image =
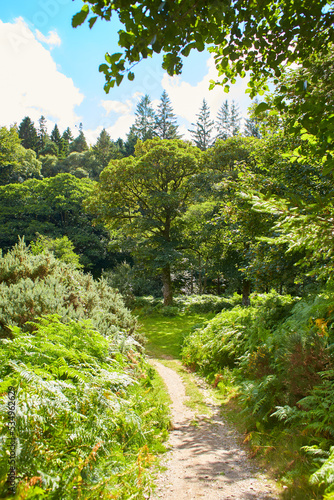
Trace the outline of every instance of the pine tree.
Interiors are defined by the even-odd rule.
[[[61,139],[61,145],[59,153],[60,158],[66,158],[69,154],[70,150],[70,146],[72,143],[74,139],[71,131],[69,127],[67,127],[67,128],[63,133]]]
[[[200,108],[200,112],[196,115],[198,118],[197,122],[191,125],[197,128],[194,130],[189,130],[192,135],[194,139],[195,145],[200,149],[204,151],[211,146],[211,136],[213,128],[214,121],[210,119],[210,111],[207,103],[205,99],[203,99],[202,107]]]
[[[136,136],[143,141],[148,139],[152,139],[154,135],[155,123],[155,113],[152,106],[151,102],[150,97],[146,94],[141,100],[138,104],[135,112],[136,118],[135,123],[133,127],[133,131]]]
[[[232,102],[230,110],[230,132],[231,136],[237,136],[240,131],[240,123],[241,119],[238,105],[236,104],[234,100],[232,100]]]
[[[102,169],[106,167],[111,159],[115,159],[123,157],[121,150],[119,142],[115,142],[111,140],[110,136],[104,128],[100,134],[95,145],[93,147],[94,154],[96,158]]]
[[[130,156],[134,154],[135,146],[139,137],[138,137],[136,133],[135,127],[133,124],[130,128],[128,135],[127,133],[127,138],[123,146],[123,153],[126,157]]]
[[[70,152],[82,152],[89,149],[83,132],[83,125],[84,124],[80,123],[79,128],[79,134],[70,145]]]
[[[44,149],[49,138],[47,132],[46,118],[42,115],[39,120],[39,128],[37,133],[38,137],[38,142],[37,146],[38,152],[39,153]]]
[[[155,132],[158,137],[162,139],[176,139],[180,137],[177,132],[178,126],[176,123],[176,117],[173,111],[170,100],[166,91],[164,90],[161,97],[160,103],[158,107],[158,111],[155,120]]]
[[[61,136],[57,125],[56,123],[52,131],[50,136],[51,140],[52,141],[57,145],[60,150],[61,144]]]
[[[21,140],[21,144],[24,148],[29,149],[33,149],[31,150],[37,151],[37,147],[38,139],[37,132],[33,122],[27,115],[21,122],[18,131],[19,137]]]
[[[217,135],[217,139],[219,139],[226,140],[230,135],[230,113],[228,101],[227,99],[223,104],[218,112],[217,117],[216,124],[218,133]]]
[[[261,138],[261,135],[260,130],[258,124],[258,120],[255,118],[249,118],[245,120],[244,133],[245,137],[252,137]]]

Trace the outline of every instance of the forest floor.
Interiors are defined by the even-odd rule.
[[[168,332],[168,323],[172,326],[173,319],[164,320],[163,328],[159,329],[158,321],[155,322],[156,328],[154,333],[149,334],[149,326],[152,333],[152,319],[144,323],[144,331],[149,337],[149,346],[148,353],[151,357],[150,361],[163,380],[171,400],[171,411],[172,427],[167,445],[168,451],[161,461],[160,468],[156,478],[156,488],[150,500],[272,500],[281,498],[279,489],[275,482],[268,477],[249,456],[242,442],[243,438],[236,430],[230,426],[221,414],[221,404],[215,396],[213,390],[199,377],[185,369],[174,355],[177,350],[174,344],[172,356],[168,355],[168,344],[172,344],[172,328]],[[164,336],[161,330],[165,330],[169,338],[163,342]],[[197,390],[197,404],[194,404],[194,394]],[[159,343],[154,341],[158,335]]]

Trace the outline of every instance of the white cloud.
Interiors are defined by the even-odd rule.
[[[247,108],[251,105],[251,100],[245,92],[247,88],[248,78],[238,79],[235,85],[230,85],[230,93],[225,93],[222,86],[217,86],[213,89],[209,91],[210,80],[218,81],[218,73],[215,66],[212,55],[207,61],[208,72],[198,84],[194,85],[182,80],[182,76],[171,77],[165,73],[162,80],[162,85],[168,94],[172,104],[175,114],[184,119],[187,123],[182,126],[183,139],[188,139],[192,138],[186,128],[191,128],[191,124],[196,122],[196,117],[202,104],[204,97],[209,105],[211,115],[211,119],[216,119],[217,113],[223,103],[227,99],[230,104],[234,100],[239,106],[240,113],[244,118],[247,114]]]
[[[39,30],[35,30],[36,36],[36,38],[40,41],[47,44],[51,48],[62,45],[61,44],[61,40],[58,34],[55,30],[53,31],[49,31],[48,36],[43,35]]]
[[[36,38],[22,18],[18,18],[12,23],[4,23],[0,21],[0,45],[2,49],[0,53],[0,63],[2,75],[0,82],[0,125],[8,126],[15,122],[19,123],[27,115],[36,123],[42,113],[51,125],[57,122],[61,130],[67,127],[74,127],[80,119],[75,112],[75,107],[81,103],[84,97],[79,89],[75,87],[73,80],[60,72],[49,51]],[[58,35],[51,31],[46,39],[52,44],[58,43],[57,39]]]

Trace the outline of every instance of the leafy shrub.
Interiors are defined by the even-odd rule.
[[[67,264],[58,260],[50,253],[45,252],[33,256],[24,242],[20,241],[14,248],[3,257],[0,253],[0,334],[6,331],[5,325],[15,325],[24,329],[29,327],[26,322],[34,321],[42,315],[49,314],[59,314],[66,321],[71,320],[91,319],[95,327],[103,334],[113,334],[118,335],[120,331],[127,335],[135,335],[136,321],[125,306],[120,294],[109,286],[103,278],[95,282],[92,276],[74,268],[72,264]]]
[[[67,499],[128,498],[133,494],[138,498],[147,498],[149,487],[147,468],[154,458],[153,453],[161,449],[168,424],[167,410],[157,399],[152,383],[153,372],[136,349],[136,343],[130,336],[121,347],[111,336],[101,336],[88,321],[73,321],[63,324],[58,316],[48,316],[31,325],[31,333],[14,326],[12,339],[1,339],[0,344],[0,412],[1,416],[0,433],[1,444],[0,459],[0,496],[5,494],[8,469],[8,429],[6,392],[10,386],[15,387],[16,399],[16,468],[20,499],[32,498]]]

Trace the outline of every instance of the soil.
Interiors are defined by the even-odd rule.
[[[274,482],[269,480],[266,476],[247,455],[241,444],[241,439],[237,432],[228,425],[221,416],[219,403],[214,400],[210,391],[201,385],[200,389],[203,393],[211,415],[197,415],[194,410],[185,405],[186,400],[185,387],[183,380],[175,371],[156,360],[150,360],[164,381],[172,401],[171,413],[172,425],[168,445],[170,449],[166,454],[161,464],[165,470],[157,475],[157,487],[151,497],[152,500],[264,500],[275,500],[280,498],[279,492]]]

